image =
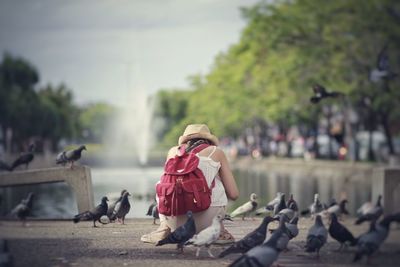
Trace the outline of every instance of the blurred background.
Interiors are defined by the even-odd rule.
[[[256,160],[268,157],[360,162],[398,166],[400,149],[400,77],[400,2],[393,0],[318,1],[314,0],[273,1],[251,0],[191,1],[176,0],[160,1],[13,1],[1,0],[0,5],[0,48],[2,55],[0,66],[0,161],[11,162],[32,143],[36,144],[35,158],[30,168],[52,167],[59,152],[85,144],[87,149],[83,154],[81,163],[91,166],[96,204],[104,194],[117,195],[124,187],[134,195],[131,217],[144,217],[146,207],[153,199],[155,182],[159,179],[167,149],[175,143],[188,123],[206,123],[221,142],[221,146],[232,160],[247,156]],[[64,184],[1,188],[0,193],[6,201],[1,210],[3,215],[29,191],[36,191],[40,197],[35,208],[38,217],[68,218],[77,212],[73,192]],[[314,102],[309,100],[317,93],[312,89],[317,83],[334,95]],[[42,203],[55,202],[51,207]]]

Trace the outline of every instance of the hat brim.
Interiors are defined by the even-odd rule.
[[[217,137],[211,134],[207,133],[195,133],[193,134],[182,136],[179,137],[178,144],[180,145],[185,143],[192,139],[201,138],[206,139],[210,141],[215,145],[217,146],[219,143],[219,141]]]

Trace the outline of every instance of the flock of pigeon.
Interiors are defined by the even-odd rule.
[[[0,170],[11,171],[15,169],[20,166],[24,166],[25,164],[25,169],[27,169],[30,163],[33,161],[36,148],[36,146],[34,143],[29,146],[28,151],[22,153],[10,164],[0,160]],[[79,148],[64,151],[58,154],[56,158],[56,164],[60,164],[64,166],[68,163],[70,163],[70,167],[72,170],[74,162],[80,160],[83,150],[87,150],[85,144],[78,147]]]
[[[285,194],[278,192],[276,197],[265,206],[257,209],[258,203],[256,194],[250,194],[250,200],[234,210],[231,214],[224,217],[217,215],[210,226],[196,235],[196,229],[192,213],[188,211],[186,223],[178,228],[156,244],[157,247],[166,244],[177,244],[177,248],[182,251],[185,246],[194,246],[198,248],[195,256],[199,256],[200,247],[206,247],[210,257],[214,257],[210,250],[211,245],[218,239],[222,220],[237,217],[245,218],[260,215],[264,216],[260,225],[250,233],[221,252],[218,257],[222,258],[233,253],[243,254],[229,266],[271,266],[278,258],[280,253],[287,250],[288,243],[299,234],[298,222],[301,215],[310,214],[315,223],[309,228],[304,248],[305,252],[315,253],[318,259],[321,248],[327,243],[328,234],[340,244],[339,251],[348,246],[356,246],[353,262],[359,261],[363,256],[367,256],[369,261],[370,256],[377,251],[389,234],[391,222],[400,222],[400,212],[387,215],[380,219],[383,214],[383,209],[380,195],[375,205],[369,202],[364,204],[358,211],[358,217],[354,224],[360,224],[366,221],[370,222],[369,230],[358,237],[354,236],[339,220],[343,215],[348,214],[346,207],[347,200],[343,200],[338,203],[333,199],[329,205],[321,203],[318,194],[315,194],[313,203],[307,209],[300,212],[292,194],[286,202]],[[279,226],[275,229],[269,229],[271,235],[267,240],[268,224],[274,221],[279,221]],[[328,228],[324,225],[323,218],[329,219],[330,223]]]

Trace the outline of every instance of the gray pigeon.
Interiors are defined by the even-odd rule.
[[[112,216],[116,205],[121,201],[123,196],[126,191],[127,193],[127,190],[125,189],[123,189],[120,194],[119,198],[113,203],[112,202],[109,206],[108,204],[107,216],[110,220],[110,222],[112,222],[111,219]]]
[[[293,218],[297,217],[298,213],[297,212],[297,208],[295,203],[293,202],[291,202],[289,207],[281,210],[282,211],[278,211],[280,212],[273,217],[279,220],[282,216],[285,216],[288,222],[289,221],[293,219]]]
[[[283,233],[281,230],[276,230],[272,235],[266,242],[259,246],[253,248],[234,261],[229,267],[261,267],[259,266],[267,267],[271,266],[277,259],[279,255],[279,251],[277,248],[277,243]]]
[[[130,210],[131,206],[128,198],[130,196],[129,192],[125,191],[123,195],[121,201],[120,201],[117,203],[116,204],[110,219],[110,221],[117,219],[123,224],[124,224],[125,217]]]
[[[265,214],[265,216],[273,215],[273,210],[276,204],[280,204],[279,203],[281,199],[281,195],[284,193],[278,192],[277,191],[276,197],[268,203],[267,204],[265,207],[262,207],[258,209],[255,211],[255,215],[258,215]]]
[[[151,203],[146,214],[148,216],[152,216],[153,218],[153,222],[154,226],[156,224],[156,220],[159,219],[159,215],[157,203],[155,200],[153,203]]]
[[[265,216],[261,224],[254,230],[246,235],[245,237],[238,241],[222,252],[221,252],[219,256],[220,258],[224,257],[229,254],[234,253],[245,253],[251,249],[257,246],[262,244],[265,240],[266,239],[267,231],[268,224],[275,220],[271,217],[269,216]]]
[[[252,212],[256,210],[258,204],[257,199],[257,195],[254,193],[253,192],[250,196],[250,201],[249,201],[244,204],[240,206],[236,209],[230,214],[230,217],[233,218],[237,216],[242,216],[242,220]]]
[[[14,266],[14,263],[12,255],[10,254],[7,240],[1,239],[0,240],[0,266],[3,267],[10,267]]]
[[[83,212],[74,216],[73,221],[75,223],[77,223],[81,221],[88,221],[92,220],[93,222],[93,227],[97,227],[96,225],[96,221],[97,221],[103,224],[100,220],[101,217],[107,214],[108,207],[107,203],[108,199],[105,195],[104,197],[102,197],[101,203],[93,209],[92,210]]]
[[[305,252],[317,252],[317,256],[319,259],[319,252],[322,247],[327,241],[328,232],[323,223],[320,215],[316,215],[315,222],[313,226],[309,229],[305,248],[306,248]]]
[[[30,192],[27,197],[26,199],[21,200],[21,201],[11,212],[12,215],[17,217],[18,219],[22,220],[24,225],[25,225],[25,223],[26,217],[27,217],[31,214],[33,203],[34,194],[31,192]]]
[[[356,225],[360,224],[365,221],[375,221],[379,219],[379,218],[383,213],[383,208],[381,204],[381,200],[382,196],[380,195],[379,195],[375,206],[370,208],[367,208],[367,207],[363,205],[364,206],[364,210],[362,206],[359,210],[362,212],[358,218],[355,222]]]
[[[219,214],[213,218],[212,224],[208,227],[204,229],[196,235],[195,235],[184,244],[187,245],[192,245],[196,247],[197,247],[196,256],[197,258],[199,255],[200,251],[203,246],[207,248],[207,251],[210,257],[214,258],[214,256],[211,252],[210,247],[219,237],[221,232],[222,225],[222,221],[225,217]]]
[[[281,194],[279,203],[275,205],[273,210],[274,214],[274,216],[278,214],[280,211],[287,208],[285,198],[285,194]]]
[[[81,157],[82,152],[83,150],[87,150],[85,145],[81,145],[79,148],[72,150],[70,150],[64,151],[58,154],[56,158],[56,164],[60,164],[64,166],[68,163],[71,163],[70,169],[71,168],[72,170],[74,162],[79,160]]]
[[[183,251],[183,247],[186,241],[193,237],[196,232],[195,222],[193,217],[193,213],[189,210],[186,214],[188,218],[186,222],[182,225],[175,229],[175,231],[171,232],[167,237],[159,241],[156,245],[157,246],[161,246],[165,244],[177,244],[177,249],[180,249],[182,253]]]
[[[9,170],[12,171],[16,168],[21,165],[25,165],[25,169],[27,169],[30,163],[34,158],[34,154],[36,146],[34,145],[36,144],[31,144],[29,147],[28,152],[22,153],[20,155],[12,164]]]
[[[354,257],[353,262],[359,261],[364,255],[368,256],[368,263],[371,255],[378,250],[381,245],[386,239],[389,233],[390,227],[391,222],[395,220],[395,215],[387,215],[377,224],[375,220],[371,222],[369,230],[358,238],[357,245],[357,250]]]

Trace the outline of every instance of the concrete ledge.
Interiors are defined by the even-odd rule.
[[[377,199],[378,195],[381,194],[383,199],[383,203],[385,208],[385,213],[390,213],[400,211],[400,168],[375,168],[373,174],[372,193],[373,199]]]
[[[79,212],[82,212],[90,209],[94,207],[94,201],[91,176],[90,168],[86,166],[75,166],[74,169],[59,167],[21,171],[17,171],[6,173],[0,173],[0,187],[9,186],[13,186],[33,184],[64,182],[71,186],[75,194],[76,199]]]

